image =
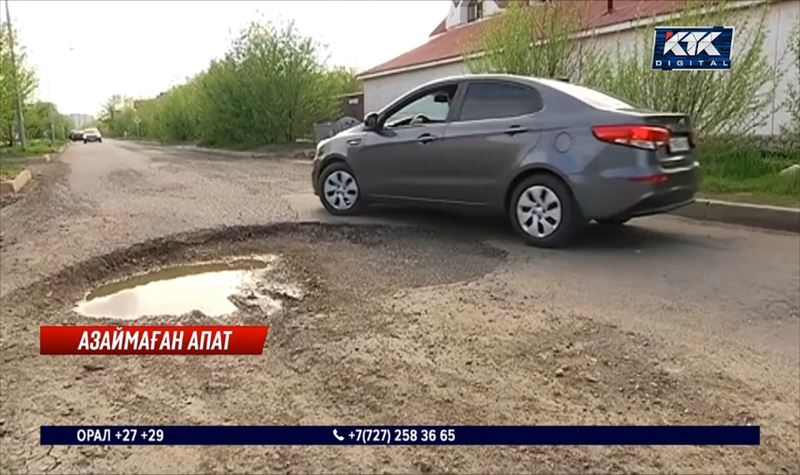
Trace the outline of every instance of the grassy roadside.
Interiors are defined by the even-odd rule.
[[[39,156],[57,151],[67,141],[59,141],[52,143],[48,140],[31,140],[24,151],[18,146],[9,147],[6,145],[0,146],[0,159],[19,158],[26,158]]]
[[[700,196],[715,199],[738,202],[791,207],[800,207],[800,173],[779,174],[781,171],[795,164],[800,164],[800,151],[794,143],[768,143],[755,139],[728,138],[707,141],[698,148],[698,152],[702,173]]]
[[[723,178],[713,177],[704,177],[698,197],[704,198],[743,203],[769,205],[796,208],[800,208],[800,194],[786,194],[776,193],[767,186],[776,179],[771,177],[767,179],[756,179],[731,183]],[[800,175],[794,175],[795,182],[800,181]]]
[[[738,193],[721,193],[705,192],[701,190],[696,197],[745,204],[753,204],[775,206],[791,208],[800,208],[800,199],[796,198],[770,195],[771,194],[746,192]]]
[[[0,180],[9,180],[14,178],[25,168],[24,165],[17,163],[10,163],[0,160]]]
[[[52,143],[48,140],[31,140],[24,151],[19,147],[0,146],[0,180],[7,180],[15,178],[25,167],[27,158],[39,157],[46,154],[56,152],[66,141],[60,141]]]

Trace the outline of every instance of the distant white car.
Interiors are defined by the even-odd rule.
[[[83,131],[83,141],[85,144],[89,142],[98,142],[102,143],[102,136],[98,129],[94,128],[90,128]]]

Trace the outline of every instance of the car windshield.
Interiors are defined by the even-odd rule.
[[[593,89],[561,81],[544,79],[538,79],[538,81],[550,87],[573,97],[585,103],[594,108],[606,110],[614,110],[635,109],[635,106],[617,98]]]

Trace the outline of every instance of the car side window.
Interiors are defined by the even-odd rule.
[[[440,123],[445,122],[449,114],[451,105],[457,88],[456,84],[444,87],[438,88],[429,92],[405,105],[393,113],[384,121],[385,127],[389,128],[393,128],[431,123]]]
[[[464,102],[458,120],[463,121],[510,117],[528,114],[541,110],[542,106],[541,96],[534,88],[513,84],[489,83],[471,83],[468,88],[464,97]]]

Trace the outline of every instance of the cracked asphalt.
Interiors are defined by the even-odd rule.
[[[294,159],[235,158],[177,148],[109,140],[101,144],[73,144],[52,164],[34,166],[35,182],[0,209],[0,472],[96,473],[101,472],[467,472],[472,473],[569,472],[800,472],[800,235],[666,217],[642,218],[619,230],[589,226],[570,249],[538,250],[519,243],[504,220],[417,210],[379,209],[359,218],[328,217],[310,190],[310,164]],[[38,325],[94,323],[72,312],[71,305],[95,284],[166,264],[267,251],[283,254],[311,289],[311,298],[270,319],[271,332],[262,357],[39,357]],[[763,443],[758,448],[640,447],[393,447],[340,449],[325,447],[39,447],[39,424],[144,424],[760,424]],[[230,317],[236,323],[260,322],[260,315],[244,312]],[[182,320],[207,322],[202,315],[188,315]]]

